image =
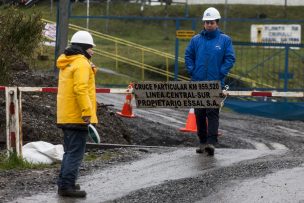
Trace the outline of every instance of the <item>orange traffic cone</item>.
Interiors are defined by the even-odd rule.
[[[185,128],[180,128],[180,131],[185,132],[197,132],[196,118],[194,113],[194,109],[192,108],[191,108],[188,115],[186,122],[186,124]]]
[[[128,93],[126,96],[125,102],[124,104],[121,112],[117,112],[118,115],[125,117],[132,118],[136,116],[132,113],[132,104],[131,106],[132,97],[133,97],[131,93]],[[130,92],[131,92],[132,88],[133,88],[133,84],[130,84],[127,91]]]

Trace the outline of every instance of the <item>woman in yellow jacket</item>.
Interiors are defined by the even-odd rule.
[[[78,31],[71,37],[71,44],[57,60],[57,66],[59,69],[59,76],[57,100],[57,126],[62,129],[64,134],[64,154],[60,172],[57,184],[58,186],[58,193],[60,196],[81,197],[85,197],[86,193],[84,190],[80,190],[80,186],[76,182],[80,165],[82,161],[85,151],[86,140],[88,135],[88,123],[97,123],[96,108],[95,74],[96,70],[91,66],[90,59],[93,54],[92,46],[95,46],[91,34],[86,31]]]

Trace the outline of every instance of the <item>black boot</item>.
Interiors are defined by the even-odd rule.
[[[82,190],[78,190],[74,188],[62,189],[59,188],[58,191],[58,195],[66,197],[70,197],[81,198],[86,197],[86,192]]]
[[[196,153],[199,153],[200,154],[204,152],[207,145],[205,144],[200,144],[198,149],[196,149]]]
[[[209,156],[214,156],[214,153],[215,149],[214,145],[210,144],[208,144],[205,149],[205,150]]]
[[[73,187],[73,189],[78,190],[80,190],[81,189],[79,184],[75,184]]]

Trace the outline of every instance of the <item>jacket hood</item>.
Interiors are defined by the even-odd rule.
[[[223,32],[217,28],[213,31],[209,31],[205,30],[205,29],[201,31],[201,35],[207,38],[208,39],[212,39],[219,35],[219,34],[223,34]]]
[[[58,69],[65,69],[65,68],[70,66],[71,62],[79,58],[85,58],[84,56],[80,54],[67,56],[68,55],[63,54],[57,59],[57,63],[56,64]]]
[[[86,50],[89,48],[93,47],[90,45],[76,43],[74,44],[73,42],[73,44],[65,49],[64,54],[67,56],[81,54],[85,56],[86,58],[90,59],[91,57]]]

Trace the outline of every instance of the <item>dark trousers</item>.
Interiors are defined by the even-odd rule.
[[[196,120],[197,128],[198,132],[197,133],[199,140],[201,144],[215,144],[217,143],[217,139],[219,124],[219,109],[208,109],[196,108],[195,111]]]
[[[61,168],[58,181],[57,182],[58,187],[61,189],[65,189],[72,188],[75,184],[78,176],[79,168],[83,159],[85,151],[86,141],[88,135],[88,131],[84,130],[66,129],[62,129],[64,134],[64,152],[63,159],[61,164]]]

